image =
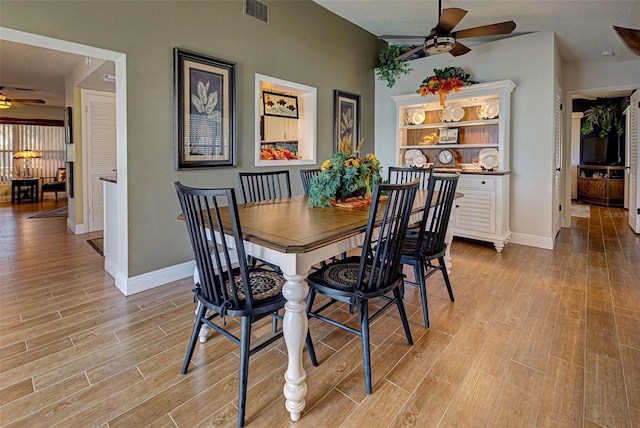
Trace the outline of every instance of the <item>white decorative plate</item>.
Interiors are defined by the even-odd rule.
[[[498,117],[499,113],[499,99],[492,99],[484,102],[480,108],[479,116],[483,119],[494,119]]]
[[[423,156],[423,154],[420,150],[416,149],[411,149],[406,151],[405,156],[405,162],[407,166],[413,166],[415,161],[415,158],[419,156]]]
[[[498,163],[498,153],[497,149],[493,148],[487,148],[481,150],[479,154],[481,167],[486,170],[491,170],[497,167]]]
[[[440,111],[439,114],[441,121],[445,122],[449,122],[453,120],[452,119],[453,111],[451,106],[447,106],[447,107]]]
[[[427,157],[422,154],[418,155],[416,155],[413,160],[413,165],[416,167],[422,168],[427,162]]]
[[[424,122],[425,118],[425,114],[424,109],[418,109],[413,113],[412,118],[412,124],[421,124]]]
[[[463,119],[465,113],[464,109],[461,106],[457,105],[453,105],[455,106],[451,106],[451,119],[453,122],[457,122]]]

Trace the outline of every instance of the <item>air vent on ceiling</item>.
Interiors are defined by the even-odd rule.
[[[269,23],[269,5],[263,2],[256,0],[245,0],[245,15],[253,17],[265,23]]]

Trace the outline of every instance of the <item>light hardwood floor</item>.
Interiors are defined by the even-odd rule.
[[[628,229],[624,210],[591,206],[591,219],[573,218],[574,227],[560,232],[554,252],[511,244],[499,255],[489,245],[460,240],[453,243],[454,272],[451,276],[456,302],[449,303],[440,275],[429,280],[431,329],[422,327],[419,296],[413,287],[407,287],[406,299],[415,344],[409,348],[396,313],[391,310],[372,325],[373,395],[364,394],[360,341],[352,335],[314,320],[311,329],[321,366],[313,368],[304,353],[308,387],[306,410],[298,423],[289,422],[282,395],[286,357],[284,343],[280,341],[251,358],[247,415],[249,427],[616,427],[640,427],[640,238]],[[194,317],[190,278],[124,298],[103,269],[103,259],[86,243],[87,235],[73,236],[66,228],[65,218],[27,219],[34,211],[55,208],[52,202],[0,206],[0,425],[10,427],[163,427],[236,426],[238,350],[231,342],[211,333],[208,343],[197,345],[189,373],[182,377],[180,370]],[[338,308],[337,316],[355,321],[345,308]],[[256,334],[269,331],[266,322]]]

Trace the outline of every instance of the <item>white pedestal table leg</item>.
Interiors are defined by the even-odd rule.
[[[288,353],[288,365],[285,375],[285,384],[283,390],[286,401],[285,407],[290,413],[291,421],[299,421],[301,413],[305,406],[305,398],[307,390],[306,380],[306,374],[302,364],[302,353],[308,329],[308,323],[305,300],[308,293],[308,287],[305,279],[307,274],[299,275],[290,275],[285,272],[284,277],[287,281],[283,288],[283,294],[287,301],[285,305],[285,312],[283,324],[283,333]]]
[[[445,236],[445,240],[447,247],[444,257],[445,264],[448,274],[450,274],[452,265],[450,252],[453,239],[453,213],[452,213],[446,232]]]

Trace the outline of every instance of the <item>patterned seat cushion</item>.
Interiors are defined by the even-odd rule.
[[[309,281],[327,286],[336,289],[346,291],[352,291],[357,280],[360,257],[350,257],[346,259],[331,263],[317,271],[309,275]],[[365,267],[364,282],[369,281],[370,275],[370,267]]]
[[[255,300],[264,300],[276,296],[281,293],[282,288],[286,281],[282,276],[274,272],[262,269],[254,269],[249,272],[252,293]],[[235,275],[235,282],[238,292],[238,299],[245,300],[246,297],[244,292],[242,275]],[[230,295],[231,293],[231,288],[228,282],[227,285]]]

